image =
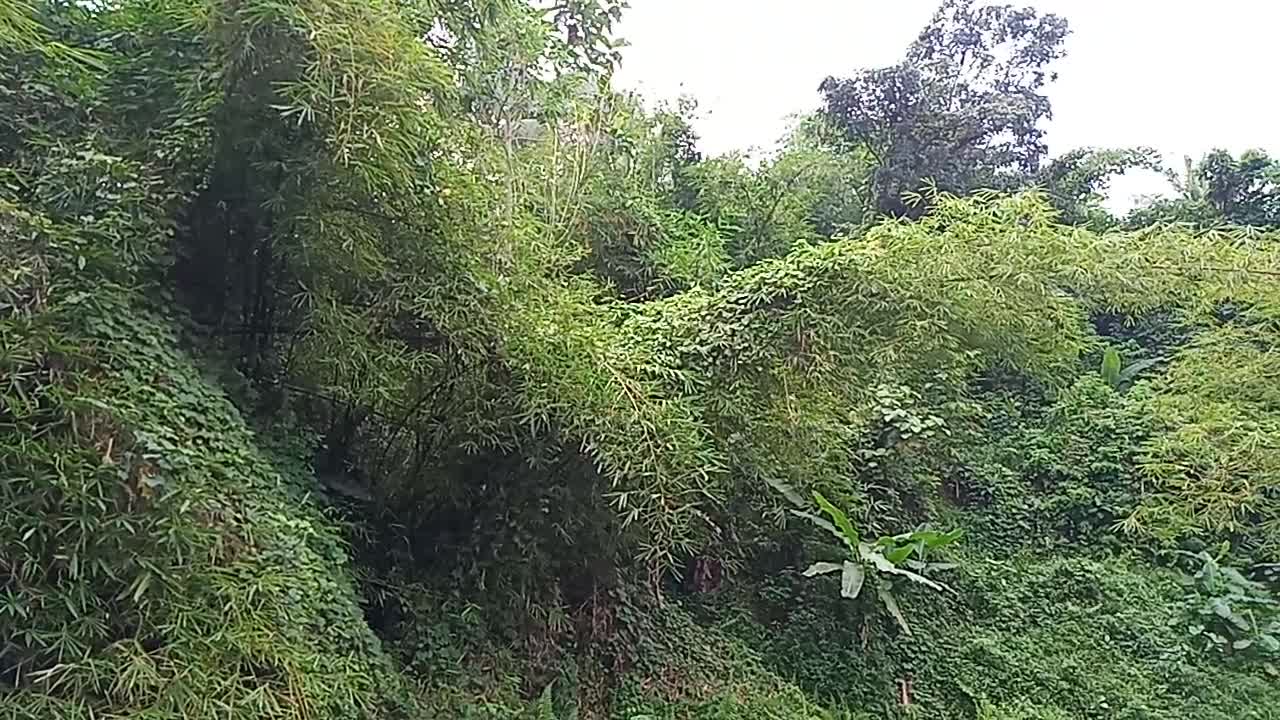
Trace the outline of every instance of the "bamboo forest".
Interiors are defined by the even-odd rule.
[[[692,106],[621,88],[627,3],[613,0],[0,0],[0,718],[18,720],[418,720],[1274,720],[1280,718],[1280,162],[1263,151],[1214,150],[1173,166],[1150,147],[1088,147],[1050,155],[1045,136],[1060,59],[1091,52],[1073,43],[1069,16],[975,0],[944,0],[890,65],[833,67],[775,150],[759,158],[704,150]],[[1124,171],[1163,173],[1175,191],[1118,213],[1104,200]],[[1265,112],[1243,101],[1221,112]]]

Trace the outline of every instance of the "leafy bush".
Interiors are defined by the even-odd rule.
[[[1261,582],[1248,579],[1235,568],[1221,564],[1220,559],[1204,551],[1193,553],[1181,551],[1199,566],[1186,580],[1188,617],[1187,633],[1192,641],[1197,641],[1204,649],[1224,655],[1273,659],[1280,656],[1280,598]]]
[[[0,518],[0,546],[4,559],[0,616],[8,643],[0,654],[0,714],[13,718],[168,717],[331,717],[387,716],[413,706],[411,699],[362,617],[338,535],[311,501],[288,490],[278,473],[254,446],[254,438],[226,397],[203,380],[190,359],[181,354],[167,325],[111,284],[53,275],[53,289],[24,314],[0,313],[9,382],[0,424],[9,428],[0,444],[5,512]]]

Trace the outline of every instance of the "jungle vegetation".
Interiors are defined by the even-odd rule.
[[[1043,139],[1056,63],[1071,42],[1067,19],[1016,7],[947,0],[897,65],[828,78],[819,105],[765,162],[701,154],[687,106],[653,108],[609,84],[621,56],[619,0],[3,0],[0,4],[0,717],[18,720],[543,718],[716,719],[1242,720],[1280,716],[1280,160],[1218,151],[1173,172],[1179,194],[1115,218],[1102,204],[1108,180],[1128,168],[1164,169],[1148,148],[1084,148],[1050,159]]]

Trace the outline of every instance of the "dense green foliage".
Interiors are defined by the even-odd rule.
[[[1176,222],[1202,228],[1230,225],[1269,229],[1280,227],[1280,162],[1257,150],[1246,151],[1237,159],[1224,150],[1214,150],[1195,165],[1188,157],[1184,176],[1172,178],[1180,194],[1173,198],[1158,198],[1135,209],[1127,221],[1131,226],[1140,227],[1159,222]]]
[[[1268,226],[1275,167],[1253,155],[1206,160],[1187,199],[1216,209],[1213,222],[1173,223],[1155,207],[1151,224],[1124,230],[1098,206],[1108,177],[1131,166],[1154,167],[1149,151],[1079,151],[1042,166],[1045,66],[1061,54],[1065,21],[1029,11],[947,2],[899,67],[826,85],[828,103],[763,164],[700,155],[684,108],[652,112],[610,88],[620,4],[578,1],[543,6],[510,0],[125,0],[0,4],[0,716],[23,718],[945,718],[1276,718],[1280,540],[1280,243],[1273,234],[1218,225]],[[915,93],[909,116],[889,118],[861,100],[906,77]]]
[[[825,115],[852,140],[864,146],[877,160],[874,175],[875,207],[892,215],[917,214],[919,205],[904,204],[902,197],[928,179],[944,190],[963,193],[980,188],[1012,188],[1038,169],[1047,151],[1039,123],[1051,117],[1050,102],[1043,92],[1046,84],[1057,77],[1048,66],[1064,54],[1063,44],[1068,34],[1067,21],[1053,14],[1040,16],[1030,8],[982,4],[972,0],[946,0],[897,66],[862,71],[847,79],[831,77],[822,82]]]

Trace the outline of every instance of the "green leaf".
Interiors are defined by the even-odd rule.
[[[823,562],[814,563],[802,573],[804,577],[813,577],[818,575],[831,573],[842,569],[841,563]]]
[[[149,573],[143,573],[140,577],[135,586],[132,598],[135,603],[139,601],[151,583],[152,575]]]
[[[827,513],[838,528],[842,531],[844,540],[851,549],[857,549],[860,537],[845,513],[831,503],[818,491],[813,491],[814,500],[822,510]]]
[[[830,522],[824,518],[810,513],[796,510],[789,511],[794,515],[808,520],[815,525],[831,533],[834,537],[843,542],[847,542],[845,536]]]
[[[903,569],[895,565],[887,558],[872,546],[864,544],[860,549],[862,558],[872,563],[882,573],[898,575],[935,590],[951,592],[955,594],[954,590],[947,586],[917,573]]]
[[[1108,348],[1104,353],[1101,368],[1101,373],[1104,380],[1113,387],[1117,387],[1120,384],[1121,360],[1119,353],[1115,348]]]
[[[912,633],[894,595],[887,586],[883,586],[878,591],[878,596],[886,609],[897,623],[909,637]]]
[[[1220,618],[1229,620],[1234,614],[1229,606],[1223,598],[1214,598],[1210,601],[1209,610]]]
[[[792,485],[780,479],[765,476],[764,479],[767,484],[781,494],[786,499],[798,508],[805,508],[806,504],[803,498],[795,489]]]
[[[1118,378],[1121,383],[1129,382],[1141,372],[1161,362],[1164,358],[1147,358],[1127,364],[1119,374]]]
[[[859,595],[865,580],[865,572],[863,566],[859,563],[848,561],[844,561],[843,566],[841,589],[841,595],[846,598],[852,599],[856,599]]]
[[[889,561],[895,565],[900,565],[909,557],[915,548],[913,545],[903,545],[895,548],[886,552],[885,556]]]

